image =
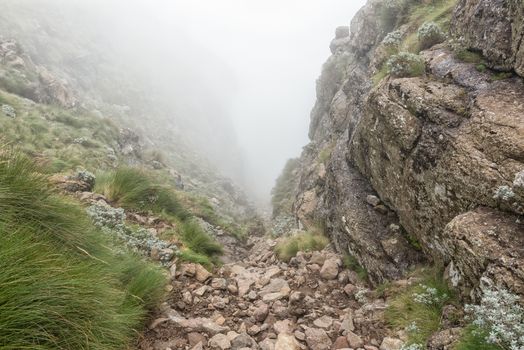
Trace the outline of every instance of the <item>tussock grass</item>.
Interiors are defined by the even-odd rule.
[[[202,229],[198,223],[192,220],[189,220],[183,224],[181,235],[181,239],[185,246],[195,253],[207,256],[213,258],[222,254],[223,250],[222,246],[217,242],[208,234]]]
[[[284,238],[279,241],[275,248],[275,251],[279,259],[285,261],[289,261],[291,258],[296,256],[299,251],[307,252],[314,251],[320,251],[329,244],[329,239],[317,230],[311,230],[313,231],[302,232],[289,237]]]
[[[40,174],[31,161],[15,152],[1,150],[0,156],[0,349],[92,349],[96,350],[121,349],[128,347],[148,314],[148,310],[161,299],[166,278],[158,268],[131,254],[123,253],[115,254],[103,235],[92,226],[81,208],[54,194],[50,188],[44,175]]]
[[[442,313],[443,306],[452,300],[452,293],[443,279],[439,269],[433,268],[418,273],[420,276],[420,282],[400,291],[393,296],[385,313],[386,320],[390,326],[397,330],[406,330],[409,344],[418,344],[425,345],[430,336],[439,329]],[[429,297],[427,302],[421,302],[417,300],[417,295],[421,295],[427,292],[426,287],[435,289],[435,297]]]
[[[209,269],[215,264],[213,262],[208,256],[196,253],[189,249],[183,249],[179,254],[178,256],[181,261],[186,262],[197,263]]]
[[[149,174],[140,169],[122,166],[115,170],[103,173],[97,175],[97,181],[95,187],[95,191],[104,195],[111,201],[125,208],[143,211],[150,211],[158,214],[163,213],[184,220],[190,216],[178,199],[176,195],[172,189],[158,185]]]

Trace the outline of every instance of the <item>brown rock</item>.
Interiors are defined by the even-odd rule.
[[[337,258],[330,258],[325,261],[320,271],[320,276],[324,279],[328,280],[332,280],[337,278],[339,272],[340,260]]]
[[[354,333],[350,331],[349,331],[346,337],[350,347],[355,348],[360,348],[364,346],[364,342],[361,337]]]
[[[324,330],[316,328],[307,328],[305,332],[307,345],[313,350],[331,350],[332,342],[328,335]]]

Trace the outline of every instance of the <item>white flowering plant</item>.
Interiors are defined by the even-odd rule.
[[[413,77],[423,75],[425,72],[425,64],[423,59],[419,55],[407,52],[401,52],[397,54],[390,57],[386,64],[387,70],[390,75],[394,77]]]
[[[396,30],[387,34],[382,41],[383,44],[390,47],[398,47],[402,41],[402,32],[398,30]]]
[[[471,331],[473,336],[479,337],[488,344],[492,344],[504,350],[524,350],[524,309],[520,304],[520,297],[503,289],[493,289],[484,291],[479,305],[466,305],[465,310],[469,316],[468,317],[472,322],[472,326]]]
[[[445,34],[435,22],[424,22],[419,28],[417,32],[417,36],[419,41],[420,49],[426,49],[432,46],[442,42],[445,40]]]
[[[430,306],[434,305],[437,306],[443,305],[447,301],[449,297],[447,293],[442,293],[436,288],[421,284],[421,291],[413,293],[412,295],[415,302],[423,304]]]
[[[494,192],[494,194],[493,198],[496,199],[500,199],[504,201],[507,201],[515,197],[515,193],[513,191],[511,187],[504,185],[503,186],[499,186]]]

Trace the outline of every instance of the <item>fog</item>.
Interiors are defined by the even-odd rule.
[[[349,24],[351,18],[366,1],[360,0],[295,1],[291,0],[248,1],[236,0],[213,1],[209,0],[179,1],[171,13],[165,13],[165,18],[178,16],[192,39],[218,56],[230,67],[236,87],[228,112],[234,124],[239,145],[245,158],[246,183],[252,194],[263,200],[267,199],[274,181],[288,158],[298,156],[307,141],[309,113],[315,99],[315,81],[320,72],[321,65],[330,54],[328,47],[336,26]]]
[[[257,202],[267,202],[274,181],[288,158],[298,156],[307,141],[309,114],[315,100],[315,82],[323,63],[330,54],[329,44],[338,25],[348,25],[352,17],[366,1],[362,0],[128,0],[10,0],[12,6],[27,7],[18,11],[17,16],[26,16],[27,24],[9,17],[3,19],[15,21],[19,31],[26,32],[25,44],[33,47],[34,55],[44,62],[57,61],[52,45],[42,38],[42,31],[58,40],[69,41],[70,50],[78,57],[91,57],[74,66],[88,70],[96,66],[97,72],[89,81],[99,85],[109,73],[102,69],[110,61],[124,71],[128,84],[140,84],[141,94],[154,101],[158,110],[153,114],[139,108],[135,97],[126,102],[145,116],[145,128],[154,126],[175,138],[183,138],[203,152],[221,171],[243,185]],[[62,58],[61,66],[71,67],[70,58]],[[86,91],[92,89],[92,85],[85,83]],[[92,58],[94,50],[100,56],[96,59]],[[26,13],[28,8],[39,13]]]

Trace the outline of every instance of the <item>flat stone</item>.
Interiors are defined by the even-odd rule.
[[[326,315],[323,316],[313,321],[313,323],[316,327],[325,329],[329,329],[332,325],[333,323],[333,319],[330,317]]]

